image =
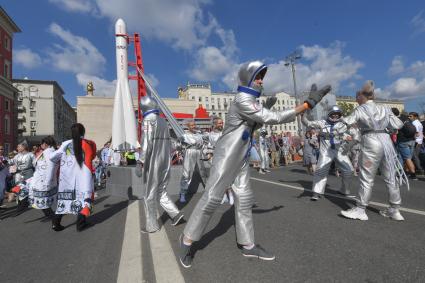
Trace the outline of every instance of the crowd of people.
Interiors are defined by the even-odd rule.
[[[221,203],[228,202],[235,207],[236,242],[244,256],[272,261],[276,256],[255,242],[252,212],[254,197],[250,184],[250,165],[257,167],[260,174],[269,173],[269,169],[291,164],[297,156],[302,156],[304,165],[313,177],[311,201],[318,201],[323,195],[331,166],[342,177],[339,193],[347,197],[354,197],[353,176],[359,175],[360,184],[356,205],[352,208],[341,212],[342,216],[351,219],[367,220],[366,208],[370,202],[375,176],[378,172],[383,175],[389,194],[389,207],[379,213],[384,216],[399,221],[404,220],[399,209],[401,204],[400,187],[404,184],[408,185],[408,176],[415,181],[417,174],[423,174],[425,151],[423,140],[423,124],[418,119],[418,114],[412,111],[406,118],[395,110],[375,103],[374,82],[368,80],[355,95],[359,106],[345,118],[339,106],[333,106],[324,120],[309,120],[304,112],[314,108],[331,89],[328,85],[319,90],[314,84],[305,102],[292,109],[281,111],[271,110],[277,98],[270,96],[263,105],[258,102],[267,66],[258,61],[242,64],[238,74],[239,87],[224,124],[221,118],[214,118],[211,130],[203,132],[198,130],[194,121],[187,121],[185,135],[172,139],[165,119],[159,115],[160,110],[154,98],[147,96],[142,98],[140,106],[143,113],[142,138],[140,148],[126,152],[114,152],[108,141],[101,150],[97,151],[94,142],[84,138],[85,127],[77,123],[71,127],[72,139],[57,145],[54,139],[50,136],[43,139],[39,147],[34,147],[32,153],[25,142],[19,144],[15,156],[4,156],[0,145],[0,201],[6,198],[16,198],[18,214],[29,207],[41,210],[45,216],[51,218],[53,230],[60,231],[64,229],[60,222],[64,214],[73,214],[77,216],[77,230],[81,231],[89,225],[87,218],[92,213],[95,184],[100,185],[105,176],[105,168],[112,164],[136,165],[136,175],[140,177],[146,191],[143,201],[146,219],[142,233],[153,233],[161,229],[158,220],[158,203],[166,212],[175,226],[185,217],[168,195],[166,190],[172,164],[181,163],[183,168],[180,183],[179,202],[186,203],[190,185],[197,170],[205,186],[205,191],[190,215],[180,240],[180,262],[185,269],[191,266],[193,258],[193,243],[200,240],[214,212]],[[297,115],[302,115],[302,122],[307,130],[303,140],[292,137],[290,133],[268,134],[265,126],[293,122]]]

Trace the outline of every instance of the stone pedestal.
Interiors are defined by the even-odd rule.
[[[142,199],[146,193],[142,183],[142,178],[136,176],[135,172],[136,166],[109,166],[106,171],[108,176],[106,184],[106,190],[108,194],[131,199]],[[167,191],[169,195],[178,195],[180,191],[180,181],[182,174],[182,165],[171,166],[170,178],[167,187]],[[196,171],[193,177],[189,190],[190,193],[202,192],[204,189],[204,184],[202,183],[200,175]]]

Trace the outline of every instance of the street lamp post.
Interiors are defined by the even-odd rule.
[[[285,58],[285,66],[291,66],[293,80],[294,94],[296,101],[296,105],[300,105],[300,99],[297,92],[296,82],[295,67],[296,60],[301,59],[301,55],[296,51],[295,51],[289,55]],[[297,115],[298,134],[300,138],[303,136],[303,132],[301,123],[301,119],[300,115]]]

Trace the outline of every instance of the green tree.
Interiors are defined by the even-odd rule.
[[[350,115],[353,111],[355,107],[354,108],[354,104],[349,103],[345,102],[337,102],[337,104],[341,109],[343,113],[344,116],[346,116]]]

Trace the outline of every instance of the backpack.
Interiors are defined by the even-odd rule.
[[[417,130],[415,126],[413,125],[411,121],[406,121],[404,124],[403,128],[404,128],[403,132],[406,138],[414,138]]]

